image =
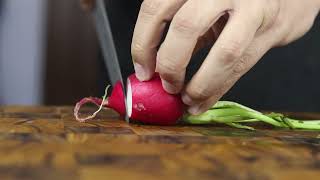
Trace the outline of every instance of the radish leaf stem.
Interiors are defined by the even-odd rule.
[[[289,118],[282,114],[278,113],[273,113],[265,114],[245,106],[234,102],[226,101],[218,101],[214,106],[204,113],[199,115],[193,115],[187,114],[183,117],[183,121],[192,124],[203,124],[220,123],[228,125],[233,127],[250,130],[254,130],[254,128],[243,124],[243,122],[247,124],[253,122],[263,122],[279,128],[293,129],[314,130],[320,130],[320,120],[300,120]]]

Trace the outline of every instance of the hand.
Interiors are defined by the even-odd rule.
[[[88,11],[92,10],[95,0],[80,0],[81,7],[86,11]]]
[[[219,100],[234,84],[244,74],[271,48],[288,44],[302,36],[310,29],[319,10],[320,4],[319,0],[235,0],[145,0],[142,4],[134,32],[131,51],[137,76],[141,81],[150,79],[155,71],[159,72],[165,90],[173,94],[182,92],[182,98],[185,104],[189,105],[188,111],[192,114],[202,113]],[[214,42],[214,44],[202,65],[188,84],[184,87],[185,71],[193,53],[198,49]],[[164,41],[157,51],[166,24],[172,21]]]

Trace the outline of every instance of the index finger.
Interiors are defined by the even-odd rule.
[[[136,73],[137,78],[140,80],[147,80],[151,78],[155,70],[155,65],[157,49],[161,40],[163,32],[168,21],[171,20],[176,11],[183,5],[186,0],[145,0],[142,4],[140,10],[134,31],[131,48],[132,57]]]

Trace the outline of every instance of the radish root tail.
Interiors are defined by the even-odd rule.
[[[108,90],[110,87],[110,85],[108,85],[105,90],[104,96],[101,98],[91,97],[87,97],[80,100],[76,105],[74,109],[74,115],[77,121],[81,122],[85,122],[88,120],[95,118],[96,116],[103,108],[105,106],[108,104],[108,100],[107,96]],[[82,118],[79,116],[80,114],[79,112],[81,107],[88,103],[92,103],[99,107],[93,114],[86,117]]]

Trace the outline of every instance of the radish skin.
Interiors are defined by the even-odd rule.
[[[136,78],[135,74],[128,77],[128,82],[127,86],[128,91],[127,95],[128,113],[130,119],[132,120],[149,124],[162,125],[171,125],[175,124],[183,115],[184,104],[181,99],[180,95],[175,95],[169,94],[163,89],[162,85],[161,80],[158,74],[155,74],[151,80],[147,82],[141,82]],[[84,98],[76,104],[74,114],[77,120],[81,122],[84,122],[91,119],[95,116],[97,112],[92,115],[88,117],[82,118],[79,117],[79,111],[82,106],[87,103],[92,103],[98,106],[103,106],[103,108],[111,108],[117,112],[124,118],[126,107],[125,109],[124,97],[120,81],[115,86],[109,98],[104,101],[102,99],[91,97]],[[99,108],[99,112],[102,109],[102,108]]]
[[[172,125],[176,123],[183,114],[184,105],[181,99],[180,95],[175,95],[169,94],[163,89],[160,77],[156,74],[150,81],[144,82],[140,82],[134,74],[128,77],[128,83],[131,88],[132,94],[132,102],[131,107],[128,102],[128,106],[132,111],[129,117],[133,120],[141,122],[150,124],[165,125]],[[128,91],[128,96],[131,96],[130,91]]]

